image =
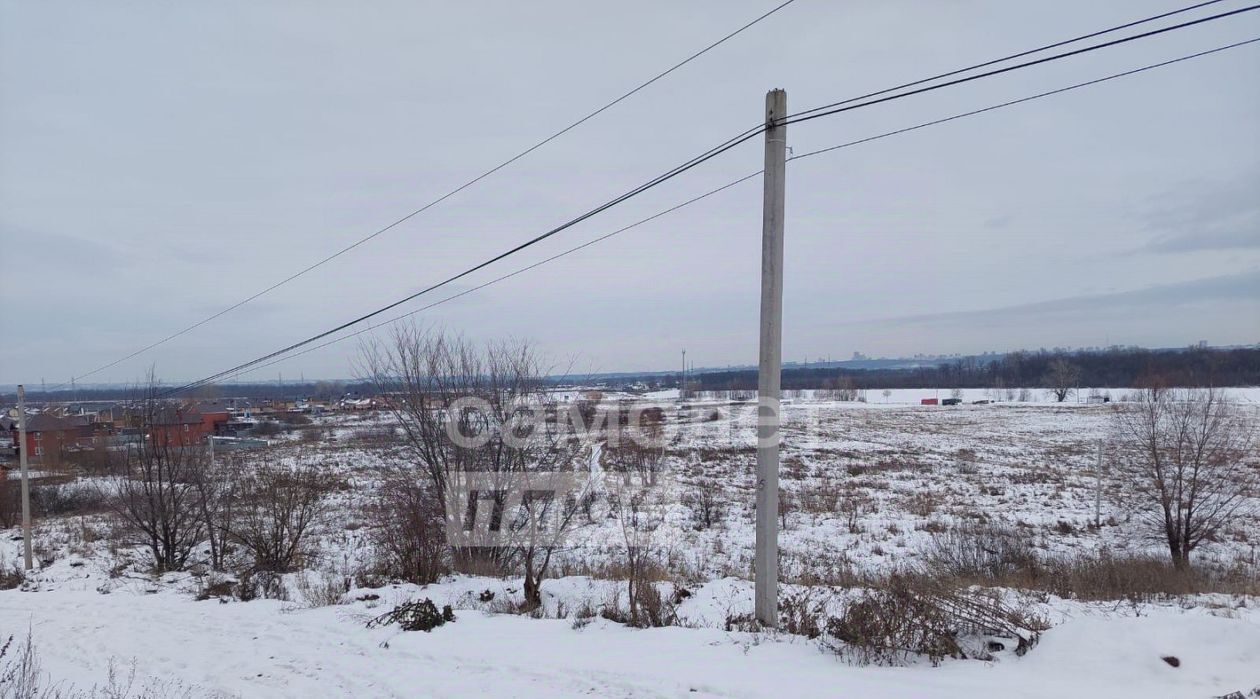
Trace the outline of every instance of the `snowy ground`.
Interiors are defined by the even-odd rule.
[[[29,624],[49,673],[83,688],[100,682],[110,658],[124,668],[134,661],[138,678],[179,678],[200,696],[287,697],[538,696],[756,697],[791,696],[931,697],[1211,697],[1260,685],[1260,614],[1254,609],[1222,609],[1217,617],[1200,608],[1149,605],[1119,610],[1061,603],[1058,623],[1027,656],[1002,655],[995,662],[955,661],[933,669],[925,664],[905,668],[851,667],[801,637],[730,632],[717,628],[630,629],[598,618],[579,630],[571,622],[459,610],[456,621],[428,633],[366,628],[363,622],[382,608],[363,603],[299,610],[287,603],[263,600],[246,603],[197,602],[182,593],[120,590],[105,596],[93,590],[61,590],[55,593],[0,592],[0,616],[7,631],[21,632]],[[700,588],[691,606],[723,607],[732,593],[751,599],[745,584],[718,581]],[[397,591],[398,598],[415,594],[459,602],[462,591],[436,586],[424,591]],[[451,587],[498,587],[502,581],[464,581]],[[551,581],[548,589],[575,585],[584,581]],[[1176,656],[1182,663],[1175,669],[1160,658]]]
[[[520,598],[519,580],[460,577],[423,589],[408,585],[352,590],[336,605],[314,607],[303,600],[302,581],[289,577],[290,601],[194,601],[205,580],[183,573],[155,579],[145,573],[138,552],[109,544],[104,517],[86,516],[41,523],[35,549],[46,564],[20,589],[0,591],[0,639],[30,631],[50,676],[83,689],[103,683],[110,662],[161,682],[181,682],[199,696],[284,697],[339,696],[529,696],[1196,697],[1206,698],[1260,686],[1260,599],[1203,595],[1151,604],[1078,602],[1042,596],[1029,603],[1054,625],[1025,657],[999,652],[994,661],[947,661],[940,667],[855,667],[800,636],[727,631],[724,621],[751,610],[753,422],[750,405],[723,401],[692,401],[683,409],[663,393],[654,397],[677,432],[665,459],[670,508],[657,543],[672,580],[694,593],[678,609],[688,627],[634,630],[597,617],[585,623],[504,614],[477,594],[490,589],[498,602]],[[925,391],[904,391],[863,404],[797,399],[785,407],[783,575],[787,590],[827,593],[848,571],[877,572],[917,564],[935,532],[973,521],[1016,527],[1048,556],[1100,549],[1119,552],[1147,550],[1130,521],[1103,498],[1102,527],[1094,527],[1097,441],[1106,438],[1111,406],[1017,402],[949,407],[918,406]],[[320,554],[306,582],[354,579],[374,554],[361,512],[379,468],[408,457],[380,440],[389,423],[383,415],[319,417],[320,441],[296,436],[272,449],[275,459],[317,458],[352,481],[318,528]],[[615,527],[599,521],[584,523],[544,590],[549,614],[615,601],[623,583],[589,577],[617,561]],[[429,633],[365,628],[366,620],[404,600],[426,597],[455,607],[458,620]],[[1200,556],[1257,566],[1260,522],[1246,517]],[[691,499],[702,490],[717,494],[722,512],[713,526],[697,526]],[[0,568],[18,560],[21,543],[14,529],[0,535]],[[1241,402],[1256,402],[1257,391],[1240,391]],[[1162,656],[1176,656],[1181,666],[1171,667]]]

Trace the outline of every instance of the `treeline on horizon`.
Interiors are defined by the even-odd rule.
[[[1126,348],[1094,351],[1020,351],[996,357],[972,356],[923,367],[890,369],[788,368],[781,373],[783,390],[849,387],[864,389],[903,388],[1012,388],[1045,386],[1052,361],[1065,360],[1079,372],[1078,386],[1119,388],[1134,387],[1154,379],[1167,386],[1260,386],[1260,348],[1157,350]],[[371,396],[375,389],[370,383],[355,381],[314,381],[310,382],[235,384],[202,387],[179,397],[196,399],[245,398],[254,401],[306,398],[329,401],[346,396]],[[28,387],[27,400],[33,403],[78,401],[85,402],[124,400],[138,396],[136,388],[123,387],[66,389],[46,394]],[[758,374],[752,369],[695,373],[688,377],[688,386],[694,390],[756,390]],[[678,375],[653,374],[638,376],[620,376],[615,380],[584,380],[580,377],[552,378],[555,383],[623,387],[638,383],[653,388],[678,387]],[[14,394],[3,394],[0,398],[7,406],[16,400]]]
[[[1155,381],[1167,386],[1188,387],[1260,386],[1260,348],[1156,350],[1125,348],[1094,351],[1067,352],[1057,351],[1019,351],[992,359],[974,356],[917,368],[859,370],[836,368],[793,368],[782,371],[782,389],[811,389],[847,386],[863,389],[903,388],[1013,388],[1046,386],[1052,363],[1059,360],[1069,363],[1079,374],[1077,386],[1120,388],[1134,387]],[[757,389],[756,370],[706,372],[689,377],[688,384],[698,390]]]

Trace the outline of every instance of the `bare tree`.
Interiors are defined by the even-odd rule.
[[[184,568],[195,546],[203,540],[205,532],[202,493],[197,484],[207,461],[205,450],[198,446],[185,445],[180,441],[165,438],[159,426],[167,424],[175,407],[159,398],[159,384],[151,374],[139,400],[132,402],[131,419],[139,428],[140,440],[127,446],[123,474],[113,479],[107,502],[122,522],[129,542],[146,546],[152,554],[155,567],[159,572],[176,571]]]
[[[660,594],[654,582],[660,573],[661,533],[668,510],[666,488],[654,487],[646,483],[637,484],[621,479],[610,479],[611,491],[606,494],[608,507],[620,530],[622,549],[626,566],[629,613],[628,623],[638,627],[661,626],[669,622],[664,616],[667,612],[663,607]]]
[[[194,474],[194,484],[198,491],[198,500],[209,546],[210,563],[213,568],[221,570],[225,568],[235,509],[241,494],[241,475],[234,459],[229,458],[217,464],[208,459],[206,467]]]
[[[1118,408],[1115,414],[1115,472],[1122,482],[1122,491],[1154,537],[1167,545],[1175,567],[1187,569],[1191,552],[1204,542],[1212,540],[1227,524],[1255,507],[1257,476],[1252,429],[1239,407],[1228,402],[1219,390],[1173,390],[1155,386],[1138,392],[1135,402]]]
[[[578,457],[582,444],[563,428],[568,423],[542,385],[543,359],[526,342],[492,342],[480,346],[463,338],[412,326],[401,326],[384,343],[368,343],[361,351],[360,373],[385,398],[418,465],[417,479],[427,480],[445,515],[445,527],[460,527],[459,534],[484,535],[484,541],[469,535],[451,550],[454,563],[464,571],[489,566],[502,572],[522,570],[527,604],[541,603],[540,585],[576,509],[573,498],[537,486],[546,473],[589,471]],[[478,506],[488,527],[476,528]]]
[[[361,349],[360,375],[374,385],[396,420],[425,477],[430,481],[440,499],[448,492],[447,481],[454,474],[472,471],[515,471],[528,456],[520,449],[506,449],[498,428],[511,422],[516,411],[538,394],[539,363],[529,345],[501,343],[479,347],[463,338],[412,326],[398,326],[386,342],[370,342]],[[479,398],[478,409],[459,409],[462,399]],[[479,442],[484,434],[484,443],[471,448],[466,442]],[[453,436],[467,437],[464,444]]]
[[[1061,357],[1057,357],[1050,362],[1046,373],[1043,378],[1043,384],[1049,389],[1058,402],[1063,402],[1074,391],[1081,378],[1081,371],[1076,365]]]
[[[283,573],[292,571],[308,553],[307,546],[311,527],[325,508],[327,497],[336,486],[336,481],[321,464],[311,461],[303,462],[292,468],[263,461],[250,465],[242,476],[239,499],[231,524],[230,536],[252,554],[254,572]]]
[[[503,546],[508,565],[518,564],[523,574],[523,589],[526,605],[533,609],[541,604],[541,583],[545,578],[554,554],[561,548],[582,503],[591,491],[589,476],[581,480],[550,476],[538,477],[526,471],[516,478],[514,488],[522,493],[520,504],[513,518],[505,522]]]

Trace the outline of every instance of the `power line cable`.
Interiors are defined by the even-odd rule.
[[[774,8],[605,105],[549,137],[428,204],[366,237],[283,280],[217,313],[128,355],[71,379],[80,380],[110,368],[185,334],[254,300],[351,250],[449,198],[509,165],[622,101],[784,8],[795,0],[788,0]],[[1216,4],[1225,0],[1208,0],[1203,2],[1032,49],[857,97],[798,113],[797,117],[941,79],[1126,29]],[[52,390],[58,390],[71,382],[55,385]]]
[[[937,90],[1055,61],[1155,36],[1260,9],[1258,4],[1125,37],[985,72],[913,90],[854,104],[852,99],[826,105],[786,116],[780,124],[787,125],[833,115],[898,99]]]
[[[1082,42],[1087,39],[1092,39],[1107,34],[1112,34],[1123,29],[1128,29],[1162,19],[1196,10],[1221,3],[1226,0],[1207,0],[1206,3],[1200,3],[1166,13],[1155,15],[1113,26],[1076,37],[1045,45],[1041,47],[1026,50],[972,65],[965,68],[960,68],[928,78],[921,78],[916,81],[900,84],[896,87],[892,87],[850,98],[800,112],[796,112],[796,116],[801,116],[820,111],[833,107],[859,101],[859,99],[868,99],[909,87],[913,87],[966,73],[1002,63],[1036,53],[1046,52],[1046,50],[1055,49]]]
[[[1193,5],[1126,23],[1046,45],[1033,49],[1023,51],[1000,58],[987,61],[897,86],[822,106],[799,112],[795,116],[800,116],[832,107],[878,96],[903,89],[1002,63],[1100,36],[1167,18],[1219,3],[1225,0],[1207,0]]]
[[[508,159],[391,223],[248,297],[241,300],[201,320],[116,360],[75,377],[71,380],[81,380],[113,367],[192,331],[271,292],[343,255],[394,228],[476,184],[599,115],[721,45],[788,6],[797,0],[787,0],[654,76],[618,97]],[[56,390],[70,383],[55,385],[52,390]]]
[[[278,364],[400,321],[557,260],[724,191],[760,175],[762,171],[758,170],[645,218],[541,260],[490,280],[422,307],[293,354],[231,374],[230,378]],[[1087,81],[931,121],[788,157],[789,162],[859,145],[990,112],[1167,66],[1254,43],[1260,42],[1260,37],[1239,42]]]
[[[323,332],[243,364],[167,392],[167,394],[193,388],[213,382],[223,375],[252,366],[316,341],[374,317],[423,295],[454,282],[485,267],[534,245],[685,172],[727,151],[760,134],[766,127],[761,126],[730,139],[722,144],[621,195],[562,224],[441,281],[396,301]]]
[[[795,0],[788,0],[712,44],[539,143],[384,228],[313,265],[238,303],[126,356],[72,379],[81,379],[117,365],[195,329],[277,288],[392,228],[461,191],[535,150],[625,99],[785,7]],[[1208,0],[1190,6],[1129,22],[1069,39],[918,80],[792,115],[798,117],[840,105],[844,105],[985,67],[1184,13],[1224,1]],[[918,91],[848,108],[853,109],[918,93]],[[1011,68],[959,81],[964,82],[1015,69]],[[1085,50],[1030,63],[1016,68],[1065,57]],[[740,134],[743,136],[760,132],[758,127]],[[1156,33],[1188,26],[1180,25]],[[52,390],[64,387],[68,382],[55,386]],[[1220,17],[1209,17],[1201,22]],[[923,90],[936,89],[943,85]]]
[[[259,364],[334,334],[451,283],[533,245],[616,205],[642,193],[750,139],[765,130],[766,126],[761,125],[736,136],[642,185],[599,206],[563,224],[427,288],[326,331],[219,373],[173,389],[168,393],[186,390],[213,382],[227,375]],[[1153,36],[1258,9],[1260,5],[1253,6],[1212,16],[1055,55],[1041,59],[944,83],[799,117],[796,121],[804,121],[883,103],[974,80],[1006,73]],[[795,123],[789,115],[784,123]]]

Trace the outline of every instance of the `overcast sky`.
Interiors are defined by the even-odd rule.
[[[227,307],[425,204],[768,10],[780,0],[591,2],[3,2],[0,8],[0,383],[67,381]],[[787,176],[784,359],[964,352],[1057,346],[1227,344],[1260,342],[1260,43],[1125,79],[797,162]],[[1179,7],[1189,1],[798,0],[784,10],[492,177],[294,282],[179,338],[86,381],[131,381],[152,364],[168,382],[199,378],[301,339],[413,292],[597,205],[762,120],[766,90],[784,87],[793,112]],[[478,338],[528,337],[563,364],[596,371],[674,368],[683,347],[699,367],[756,362],[761,185],[756,179],[651,223],[417,317]],[[1260,35],[1260,11],[941,92],[789,127],[788,142],[797,154]],[[759,138],[468,280],[463,289],[622,226],[762,167]],[[349,377],[357,344],[353,339],[244,378]]]

